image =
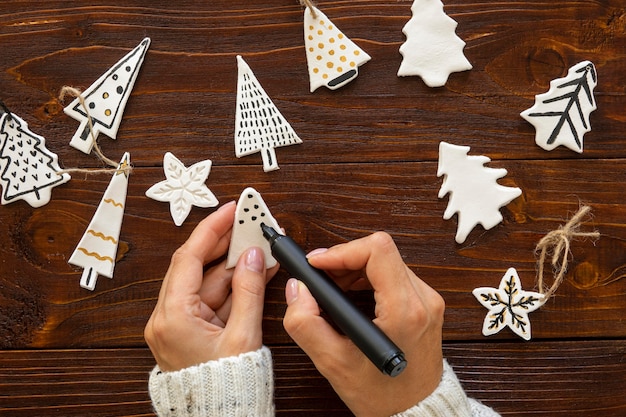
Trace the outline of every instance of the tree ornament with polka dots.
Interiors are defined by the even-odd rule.
[[[304,31],[305,45],[310,82],[310,91],[313,92],[318,88],[322,86],[335,90],[347,84],[358,76],[358,68],[372,58],[347,37],[318,9],[314,7],[306,7],[304,14]]]
[[[145,38],[140,44],[115,64],[86,90],[82,94],[83,104],[78,96],[63,110],[67,115],[80,122],[80,126],[70,142],[71,146],[89,155],[99,133],[103,133],[112,139],[116,139],[117,132],[120,125],[125,107],[150,44],[150,38]],[[90,128],[89,117],[93,126],[93,133]]]
[[[262,223],[273,228],[278,231],[282,230],[258,191],[251,187],[247,187],[241,194],[237,204],[226,265],[227,269],[235,267],[239,259],[244,252],[251,247],[257,247],[263,250],[265,257],[266,268],[271,268],[277,264],[277,260],[273,258],[268,240],[263,237],[261,226]]]

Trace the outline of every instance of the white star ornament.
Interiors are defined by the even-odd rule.
[[[509,327],[516,334],[526,340],[531,340],[531,326],[528,314],[536,310],[546,302],[543,294],[523,290],[519,276],[514,268],[509,268],[501,280],[499,288],[484,287],[476,288],[472,292],[479,302],[489,310],[484,320],[482,332],[484,336],[489,336],[497,333],[505,327]]]
[[[167,152],[164,157],[163,167],[166,176],[166,180],[160,182],[149,188],[146,192],[146,196],[157,201],[166,202],[170,202],[170,211],[175,224],[181,226],[191,210],[192,206],[207,208],[208,207],[216,207],[219,203],[216,197],[208,188],[205,183],[210,172],[212,161],[206,160],[196,163],[188,168],[178,159],[172,153]]]

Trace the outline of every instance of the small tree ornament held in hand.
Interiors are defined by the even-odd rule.
[[[237,204],[229,250],[227,259],[226,268],[231,268],[235,267],[240,256],[250,247],[259,247],[264,251],[266,268],[270,268],[276,265],[277,261],[272,255],[270,246],[268,240],[263,237],[262,230],[260,225],[263,223],[277,230],[281,229],[258,191],[251,187],[247,187],[241,194]]]

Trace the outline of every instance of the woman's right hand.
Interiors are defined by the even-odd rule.
[[[399,376],[391,377],[384,374],[346,337],[338,333],[320,314],[319,306],[304,284],[294,279],[288,281],[286,289],[287,309],[284,320],[284,328],[313,361],[322,375],[327,378],[337,393],[356,416],[389,416],[407,410],[431,394],[439,384],[443,370],[442,339],[443,314],[445,306],[442,296],[416,276],[405,264],[392,238],[384,232],[378,232],[367,237],[333,247],[327,250],[316,250],[309,255],[309,262],[315,267],[326,271],[344,289],[362,288],[364,283],[373,288],[376,305],[374,323],[404,351],[408,366]]]

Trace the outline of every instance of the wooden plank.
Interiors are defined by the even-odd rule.
[[[444,337],[455,340],[481,339],[480,328],[485,312],[470,293],[477,286],[496,286],[507,267],[516,266],[526,289],[534,287],[535,245],[542,236],[564,223],[564,217],[578,209],[579,199],[590,203],[594,210],[593,226],[603,233],[598,242],[575,242],[568,277],[553,300],[532,316],[534,337],[624,337],[626,326],[620,319],[625,314],[624,247],[625,226],[618,219],[625,217],[621,198],[626,191],[626,181],[611,182],[615,172],[626,172],[624,160],[598,161],[588,160],[572,175],[570,161],[531,162],[510,165],[509,183],[525,190],[524,198],[505,209],[505,223],[485,233],[479,225],[462,246],[453,241],[457,220],[444,221],[441,217],[447,201],[435,198],[441,181],[435,177],[436,165],[432,163],[377,164],[284,166],[276,176],[278,182],[269,184],[257,167],[215,167],[207,184],[223,203],[235,198],[244,186],[230,178],[246,178],[263,194],[279,221],[303,246],[310,249],[334,244],[385,229],[395,237],[405,260],[421,277],[443,294],[448,306]],[[194,209],[186,224],[178,229],[169,218],[167,203],[158,203],[143,196],[143,191],[163,176],[161,169],[138,168],[133,172],[121,240],[121,249],[114,279],[101,278],[93,294],[78,287],[80,271],[66,263],[94,211],[109,178],[75,179],[54,191],[54,201],[35,211],[20,203],[1,208],[0,220],[9,227],[0,251],[5,262],[0,278],[4,286],[2,312],[7,333],[1,342],[7,347],[96,347],[137,346],[143,344],[142,330],[156,300],[161,278],[166,271],[171,253],[184,241],[195,224],[212,210]],[[284,309],[283,287],[286,276],[281,272],[268,288],[265,324],[272,343],[288,342],[280,322]],[[360,297],[367,307],[369,297]],[[573,196],[567,187],[578,191]],[[494,166],[507,165],[498,161]],[[502,337],[512,337],[504,331]]]
[[[258,167],[214,167],[207,183],[222,203],[236,198],[244,186],[236,179],[245,178],[262,193],[282,225],[307,249],[335,244],[379,230],[388,230],[395,238],[407,263],[427,282],[442,293],[447,303],[445,338],[455,340],[483,339],[479,331],[486,311],[470,293],[477,286],[496,286],[508,267],[517,267],[525,289],[535,286],[535,245],[545,234],[563,224],[566,216],[576,211],[580,200],[593,206],[594,220],[588,227],[598,229],[603,235],[597,242],[583,241],[573,243],[569,274],[553,300],[531,316],[535,338],[602,337],[625,337],[626,325],[621,318],[626,314],[624,268],[626,262],[623,196],[626,192],[626,160],[578,161],[573,174],[571,161],[527,161],[523,164],[491,163],[495,167],[508,166],[507,184],[520,186],[525,192],[523,198],[504,209],[505,222],[486,233],[479,225],[462,246],[454,242],[456,219],[445,221],[441,218],[447,202],[436,198],[440,184],[434,163],[418,163],[284,166],[270,183]],[[78,178],[55,190],[53,201],[35,211],[20,203],[2,207],[0,220],[9,230],[0,237],[3,267],[0,279],[4,287],[1,308],[6,334],[0,343],[6,347],[129,347],[143,345],[143,328],[153,308],[171,253],[184,241],[196,223],[214,209],[194,209],[183,227],[176,227],[169,216],[168,205],[148,199],[142,192],[164,176],[160,169],[136,168],[132,175],[121,239],[122,243],[114,279],[101,278],[93,294],[78,287],[80,271],[66,262],[88,223],[108,181],[108,177]],[[289,343],[281,322],[284,310],[283,288],[287,276],[282,272],[268,287],[265,324],[270,343]],[[368,294],[357,297],[366,307],[372,303]],[[511,339],[513,333],[503,332],[498,337]]]
[[[153,41],[122,124],[119,141],[101,140],[107,154],[120,155],[131,146],[137,166],[160,165],[164,149],[153,144],[167,142],[167,149],[182,157],[201,149],[218,164],[251,164],[255,157],[238,160],[232,155],[236,75],[235,54],[243,54],[266,90],[305,142],[296,150],[278,152],[280,163],[371,162],[436,159],[440,139],[471,146],[495,159],[567,159],[625,157],[626,151],[622,144],[624,93],[619,70],[626,64],[620,0],[599,3],[542,1],[526,7],[523,2],[478,3],[461,1],[445,3],[447,12],[459,22],[457,34],[467,41],[466,53],[474,67],[471,71],[453,74],[445,88],[430,89],[417,77],[396,77],[401,58],[397,48],[406,40],[400,29],[410,17],[409,4],[382,2],[355,3],[346,1],[319,4],[331,18],[336,17],[345,31],[374,57],[361,70],[361,76],[337,93],[322,89],[310,95],[302,39],[301,10],[298,4],[289,5],[276,0],[258,4],[213,2],[203,5],[196,2],[175,13],[156,3],[149,9],[109,6],[77,7],[55,0],[24,12],[20,3],[4,2],[7,11],[0,18],[4,31],[0,78],[5,102],[55,145],[62,161],[69,166],[94,164],[93,160],[65,146],[77,125],[62,112],[62,104],[56,98],[62,86],[71,85],[84,88],[147,34]],[[549,153],[534,146],[534,128],[518,115],[533,104],[533,95],[546,91],[550,80],[564,75],[569,67],[586,58],[596,63],[600,81],[597,91],[598,110],[592,116],[593,130],[585,140],[584,157],[562,148]],[[46,42],[37,41],[45,32]]]
[[[91,1],[87,6],[54,0],[5,1],[0,9],[0,99],[40,134],[65,167],[100,168],[100,162],[67,146],[78,124],[65,115],[57,94],[64,84],[84,88],[147,35],[153,40],[115,141],[101,136],[103,152],[114,160],[130,150],[134,165],[114,280],[101,278],[94,293],[78,288],[79,271],[66,263],[103,194],[109,177],[75,175],[71,182],[55,189],[51,203],[36,210],[22,202],[0,207],[0,388],[0,416],[151,415],[145,382],[153,361],[143,342],[142,330],[153,307],[171,254],[211,210],[194,209],[183,227],[174,226],[166,205],[145,198],[145,189],[162,179],[162,154],[169,150],[188,165],[206,158],[214,162],[207,184],[222,203],[236,198],[245,186],[255,186],[263,195],[282,225],[307,249],[335,244],[381,229],[392,233],[409,267],[443,295],[447,304],[444,332],[446,354],[471,394],[508,415],[626,415],[624,370],[626,237],[623,197],[626,193],[625,95],[626,39],[624,1],[511,0],[503,2],[445,1],[445,11],[459,23],[456,33],[468,44],[464,50],[474,69],[452,75],[444,88],[428,89],[418,77],[397,78],[401,57],[397,50],[406,39],[401,29],[411,16],[410,2],[322,0],[315,3],[374,59],[361,67],[359,78],[336,92],[321,89],[310,94],[302,34],[302,6],[280,0],[230,1],[136,2]],[[569,272],[553,300],[531,315],[534,342],[522,343],[507,330],[488,339],[479,332],[486,312],[470,294],[475,286],[496,286],[507,267],[516,267],[526,290],[535,286],[535,243],[574,213],[582,203],[594,208],[589,227],[603,234],[597,242],[575,241],[571,249]],[[491,167],[509,170],[501,184],[521,187],[524,195],[503,209],[504,222],[488,232],[477,227],[463,245],[455,244],[456,220],[441,219],[448,200],[436,198],[442,180],[436,177],[439,141],[472,146],[471,154],[492,157]],[[593,61],[598,71],[597,110],[591,115],[592,131],[585,136],[583,155],[561,148],[547,153],[534,144],[534,128],[518,116],[553,79],[565,75],[569,66],[586,59]],[[268,286],[263,335],[276,356],[278,415],[349,415],[342,404],[282,329],[285,275],[282,271]],[[237,53],[243,55],[274,101],[305,143],[277,150],[281,171],[264,174],[259,155],[236,159],[233,145]],[[373,307],[370,293],[352,294],[364,310]]]
[[[626,412],[623,390],[626,383],[626,349],[621,341],[573,341],[569,342],[494,343],[449,343],[444,345],[444,354],[455,369],[468,395],[494,407],[504,415],[529,416],[541,415],[596,416],[617,416]],[[147,387],[147,376],[154,364],[148,349],[93,350],[4,351],[0,357],[0,415],[20,416],[152,416]],[[279,346],[272,348],[275,366],[275,401],[278,415],[345,416],[350,414],[309,360],[297,347]]]

